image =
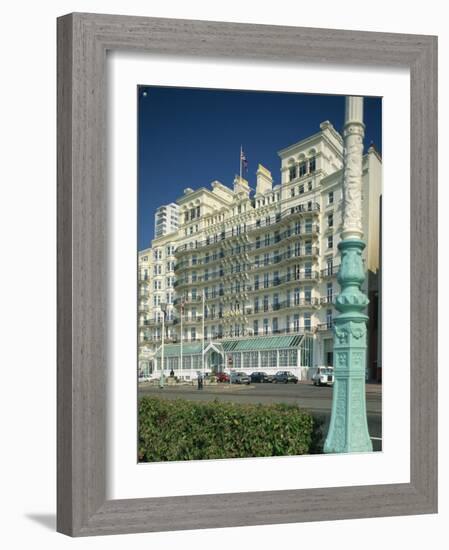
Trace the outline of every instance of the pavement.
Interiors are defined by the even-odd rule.
[[[210,400],[229,401],[237,403],[285,403],[297,405],[324,419],[323,433],[327,433],[332,403],[332,387],[325,386],[317,387],[308,382],[301,382],[297,384],[253,384],[249,385],[227,384],[207,385],[201,390],[191,385],[180,385],[166,386],[162,389],[156,386],[145,383],[139,385],[139,396],[149,395],[156,396],[166,399],[185,399],[195,401],[206,401]],[[381,450],[382,425],[382,386],[378,384],[366,384],[366,397],[368,424],[369,430],[373,443],[373,447],[375,451]]]

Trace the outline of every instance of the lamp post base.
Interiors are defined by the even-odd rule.
[[[366,410],[365,385],[366,346],[366,324],[368,317],[362,312],[368,304],[368,298],[361,292],[360,287],[364,280],[364,272],[361,254],[366,245],[360,239],[349,239],[340,242],[338,246],[343,256],[338,278],[342,291],[337,298],[336,307],[341,313],[334,321],[334,355],[335,359],[332,409],[330,425],[324,448],[325,453],[371,452],[373,448],[368,429]]]
[[[335,369],[340,371],[335,377],[331,421],[323,452],[330,453],[372,452],[373,448],[368,429],[366,413],[365,384],[364,361],[365,353],[359,350],[344,351],[340,350],[336,353],[337,363]],[[355,368],[361,372],[354,372]],[[347,362],[351,363],[348,368]]]

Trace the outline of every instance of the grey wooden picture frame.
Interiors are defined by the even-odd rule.
[[[437,37],[429,36],[121,16],[75,13],[58,18],[58,328],[57,531],[74,536],[224,527],[432,513],[437,512]],[[152,498],[117,500],[106,500],[106,387],[108,360],[107,349],[107,260],[108,240],[106,152],[106,52],[113,50],[235,59],[249,59],[377,66],[408,67],[411,75],[411,227],[410,362],[411,378],[411,474],[409,483]]]

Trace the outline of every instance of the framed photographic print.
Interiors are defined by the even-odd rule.
[[[70,13],[58,22],[58,530],[73,536],[266,524],[436,512],[437,499],[436,368],[436,37]]]

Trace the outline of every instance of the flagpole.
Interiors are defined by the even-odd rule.
[[[240,153],[239,168],[240,182],[242,178],[242,144],[241,146]]]
[[[205,369],[205,358],[204,354],[205,346],[205,291],[203,287],[202,294],[203,301],[202,316],[202,363],[203,377],[204,379]]]
[[[183,366],[183,314],[184,308],[183,299],[181,296],[181,306],[180,311],[181,309],[180,328],[180,373],[182,376]]]
[[[160,388],[163,388],[165,383],[165,374],[164,370],[165,364],[165,356],[164,352],[165,342],[165,309],[164,304],[161,304],[162,316],[162,333],[161,356],[161,373],[159,381],[159,384]]]

